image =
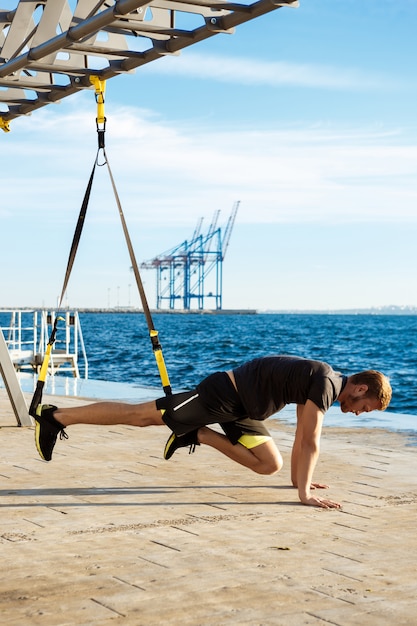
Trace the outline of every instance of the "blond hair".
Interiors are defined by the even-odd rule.
[[[363,384],[367,385],[368,389],[366,396],[378,399],[381,405],[381,411],[385,410],[388,406],[392,397],[392,389],[389,380],[385,375],[378,371],[372,370],[367,370],[355,374],[349,377],[350,382],[354,384]]]

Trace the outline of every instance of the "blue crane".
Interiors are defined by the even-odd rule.
[[[189,310],[195,308],[199,310],[210,309],[222,310],[222,292],[223,264],[238,210],[241,201],[235,201],[224,231],[217,225],[221,210],[216,210],[209,228],[205,235],[202,231],[203,217],[198,222],[191,239],[184,241],[170,250],[161,254],[149,261],[143,262],[140,267],[144,269],[156,269],[156,306],[158,310],[165,308],[163,304],[167,303],[170,310],[178,309]],[[207,306],[207,301],[214,302],[214,306]],[[208,285],[208,276],[211,280]]]

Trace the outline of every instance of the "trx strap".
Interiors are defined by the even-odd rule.
[[[104,162],[100,166],[107,165],[109,175],[123,230],[135,278],[147,323],[152,346],[164,392],[167,395],[171,395],[172,391],[166,366],[163,358],[162,347],[159,341],[158,332],[155,328],[153,322],[140,274],[121,204],[105,149],[105,130],[106,118],[104,114],[104,104],[105,82],[101,80],[96,76],[91,76],[90,79],[95,88],[97,107],[97,118],[96,118],[98,137],[98,151],[103,150]]]
[[[47,347],[39,374],[37,383],[33,397],[30,406],[29,410],[29,414],[34,418],[36,414],[36,410],[42,399],[43,390],[45,382],[50,359],[51,351],[55,340],[57,329],[57,325],[59,320],[64,320],[60,317],[56,317],[53,326],[48,342]]]
[[[162,352],[162,347],[158,338],[158,332],[154,326],[143,285],[128,230],[110,166],[105,149],[103,144],[103,153],[108,170],[116,202],[118,208],[124,234],[130,257],[132,267],[136,281],[148,327],[153,350],[157,365],[163,388],[166,395],[171,395],[172,392],[167,371]]]
[[[98,137],[98,149],[80,211],[68,259],[66,272],[57,310],[60,310],[71,273],[85,220],[95,172],[101,149],[104,157],[104,163],[100,163],[100,166],[107,165],[108,170],[125,237],[134,274],[146,319],[153,350],[165,395],[171,395],[172,391],[157,331],[154,326],[133,248],[118,194],[105,149],[105,131],[106,119],[104,115],[104,102],[105,82],[95,76],[89,77],[95,88],[97,107],[97,116],[96,121]],[[37,384],[28,413],[35,418],[37,406],[41,403],[43,390],[47,374],[52,348],[56,337],[58,321],[63,320],[59,315],[55,320],[39,374]]]
[[[80,211],[72,243],[67,264],[66,272],[57,310],[61,308],[75,258],[76,253],[81,235],[82,229],[84,224],[96,166],[98,157],[98,151],[97,154],[84,197]],[[38,380],[28,413],[34,418],[36,414],[36,410],[42,399],[43,390],[47,374],[52,348],[55,342],[58,325],[58,321],[62,321],[65,319],[57,315],[54,322],[38,377]]]
[[[96,167],[99,155],[99,147],[94,163],[82,203],[68,259],[66,272],[60,297],[58,306],[58,310],[61,308],[75,258],[84,224],[93,182]],[[48,370],[52,348],[55,342],[58,325],[58,321],[62,321],[65,319],[57,315],[54,322],[38,377],[37,383],[28,413],[35,418],[37,406],[41,404],[44,386]]]

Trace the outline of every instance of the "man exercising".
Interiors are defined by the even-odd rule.
[[[116,402],[100,402],[73,408],[60,408],[50,405],[38,405],[35,417],[35,442],[41,458],[50,462],[57,437],[68,438],[65,428],[73,424],[112,425],[120,424],[138,426],[167,425],[172,432],[165,445],[164,458],[169,459],[177,449],[189,446],[192,452],[198,444],[211,446],[231,459],[257,473],[270,475],[279,471],[283,464],[282,457],[263,421],[278,412],[287,404],[297,404],[297,424],[291,459],[291,479],[303,504],[325,508],[341,508],[339,503],[314,495],[312,491],[326,486],[313,482],[313,474],[319,455],[319,446],[324,415],[331,405],[338,400],[342,413],[351,412],[358,414],[375,410],[386,410],[392,395],[390,383],[386,376],[374,370],[363,371],[348,377],[334,371],[327,363],[293,356],[268,356],[252,360],[230,371],[211,374],[190,391],[175,394],[139,404]],[[224,434],[209,428],[210,424],[219,424]]]

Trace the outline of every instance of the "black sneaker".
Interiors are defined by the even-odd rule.
[[[53,416],[53,412],[58,408],[55,406],[46,404],[37,406],[35,418],[35,441],[38,452],[42,459],[46,461],[50,461],[52,457],[52,452],[55,445],[58,434],[60,435],[60,439],[68,439],[68,436],[63,427]]]
[[[189,454],[194,453],[196,445],[200,445],[197,437],[198,429],[181,436],[178,436],[174,433],[171,434],[166,443],[164,451],[164,459],[166,460],[170,459],[176,450],[180,448],[190,446]]]

